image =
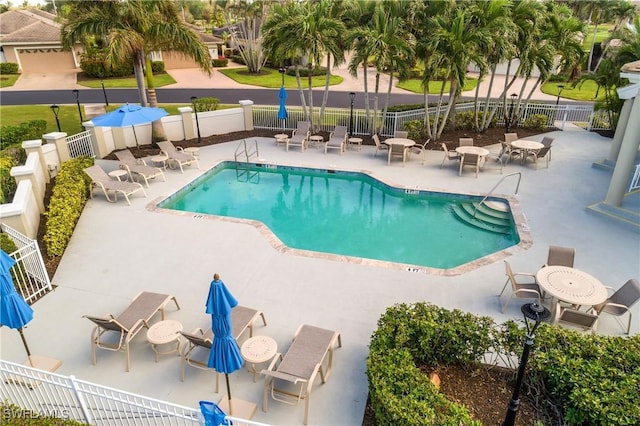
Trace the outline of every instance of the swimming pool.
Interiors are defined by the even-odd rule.
[[[516,245],[520,241],[511,213],[504,214],[508,226],[495,227],[499,232],[478,228],[461,221],[454,212],[480,201],[480,197],[392,187],[364,173],[279,166],[268,164],[249,164],[238,170],[235,162],[223,162],[177,192],[158,203],[158,208],[259,221],[266,225],[286,246],[297,249],[432,268],[447,269],[456,267]]]

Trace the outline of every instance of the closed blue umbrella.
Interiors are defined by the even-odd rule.
[[[125,104],[113,111],[93,118],[91,120],[95,126],[110,127],[123,127],[132,126],[133,131],[137,147],[138,145],[137,136],[133,125],[149,123],[168,115],[165,109],[153,107],[144,107],[136,105]]]
[[[225,374],[226,386],[230,412],[232,412],[231,395],[228,374],[240,369],[243,363],[239,348],[232,334],[231,313],[231,309],[237,305],[237,301],[220,279],[218,274],[216,273],[211,283],[206,305],[206,313],[211,314],[212,320],[212,329],[214,336],[208,364],[209,367]]]
[[[22,340],[30,362],[31,362],[31,354],[23,333],[22,327],[32,320],[33,316],[33,310],[16,290],[11,276],[10,269],[17,262],[2,250],[0,250],[0,324],[19,331]]]
[[[279,120],[283,120],[283,129],[285,128],[285,124],[284,120],[288,119],[288,114],[285,106],[287,95],[286,91],[284,87],[285,86],[281,86],[278,96],[279,98],[279,108],[277,117]]]

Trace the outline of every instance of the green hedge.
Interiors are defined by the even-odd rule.
[[[6,62],[8,63],[0,63],[0,74],[18,74],[18,64],[16,63],[10,63]]]
[[[20,145],[23,141],[28,140],[41,139],[46,129],[47,124],[45,120],[32,120],[30,121],[24,122],[16,126],[8,125],[0,127],[0,149],[3,150],[15,145]]]
[[[162,61],[152,61],[151,66],[152,64],[152,72],[155,73],[161,73],[165,72],[165,63]]]
[[[370,397],[378,424],[427,425],[470,425],[477,424],[463,406],[447,400],[430,381],[425,373],[417,366],[467,365],[484,361],[487,353],[493,354],[495,360],[518,359],[523,347],[524,331],[512,320],[498,326],[490,317],[480,317],[457,310],[451,311],[424,303],[410,305],[402,304],[390,307],[378,322],[378,327],[372,337],[367,364]],[[530,356],[526,381],[537,383],[539,392],[555,399],[567,425],[640,425],[640,387],[640,335],[629,338],[588,335],[554,326],[544,324],[538,329],[534,348]]]
[[[200,97],[195,100],[195,104],[196,112],[200,112],[213,111],[217,110],[220,103],[220,99],[213,97]]]
[[[229,60],[225,58],[226,59],[212,59],[212,66],[215,67],[225,67],[228,65],[229,61]]]
[[[66,248],[88,197],[91,180],[82,170],[95,164],[93,158],[79,157],[63,163],[56,177],[48,210],[45,214],[46,218],[46,228],[44,239],[49,256],[61,256]]]
[[[124,77],[133,75],[134,71],[133,63],[133,59],[131,58],[108,67],[105,53],[98,50],[94,51],[86,52],[81,55],[80,65],[82,70],[88,77],[95,78]]]

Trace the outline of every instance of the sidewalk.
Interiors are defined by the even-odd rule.
[[[184,88],[210,88],[229,89],[238,88],[249,89],[253,88],[260,89],[261,87],[238,83],[223,74],[216,68],[212,69],[212,73],[209,75],[198,68],[166,70],[176,80],[175,84],[168,85],[162,87],[175,89]],[[12,87],[3,88],[2,91],[40,90],[49,90],[53,88],[60,90],[84,89],[85,87],[77,84],[77,73],[58,74],[36,73],[22,75]],[[358,77],[353,77],[349,72],[345,63],[339,67],[332,70],[332,74],[340,76],[344,79],[342,83],[330,87],[331,91],[364,93],[364,82],[362,69],[358,69]],[[494,80],[490,96],[495,99],[501,94],[505,79],[504,75],[498,75]],[[379,93],[384,96],[387,92],[389,83],[389,75],[381,74],[379,84]],[[367,74],[367,80],[369,93],[373,93],[375,89],[375,70],[371,69]],[[542,93],[538,87],[534,92],[531,99],[553,101],[556,97]],[[489,86],[489,77],[480,83],[480,97],[486,97]],[[519,93],[524,81],[520,77],[509,90],[509,93]],[[396,80],[390,92],[409,94],[413,93],[396,87]],[[531,79],[525,86],[525,96],[535,83],[535,79]],[[463,92],[462,96],[475,96],[475,90]],[[242,67],[242,65],[231,63],[230,67]],[[477,77],[476,73],[469,72],[469,77]],[[431,95],[435,100],[435,95]]]

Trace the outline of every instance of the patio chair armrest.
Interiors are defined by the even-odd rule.
[[[630,310],[629,306],[621,304],[610,302],[606,302],[602,304],[602,309],[607,306],[615,307],[623,309],[626,311],[628,311]]]
[[[274,378],[284,380],[292,383],[297,384],[301,382],[306,384],[308,381],[299,377],[278,371],[262,370],[260,374]]]
[[[535,279],[536,275],[537,274],[522,272],[516,272],[512,275],[517,276],[526,276],[531,277]]]

